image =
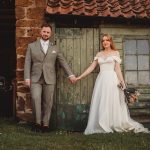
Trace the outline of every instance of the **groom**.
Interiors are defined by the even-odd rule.
[[[27,50],[25,60],[24,73],[25,85],[29,86],[31,94],[33,110],[33,114],[35,121],[35,130],[39,132],[42,128],[42,131],[48,131],[49,126],[49,122],[51,114],[52,104],[53,106],[53,100],[54,90],[56,82],[56,76],[55,65],[57,60],[63,68],[67,74],[70,81],[73,83],[75,82],[75,76],[74,76],[65,59],[58,48],[49,41],[49,39],[51,36],[52,31],[52,27],[48,24],[43,24],[40,32],[41,38],[32,43],[29,44]]]

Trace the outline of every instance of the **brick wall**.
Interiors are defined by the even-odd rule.
[[[27,45],[29,43],[35,40],[39,35],[40,26],[41,26],[44,21],[44,14],[46,6],[46,0],[17,0],[15,1],[16,9],[16,43],[17,63],[17,73],[16,71],[17,77],[17,100],[16,104],[17,110],[17,116],[23,118],[21,119],[29,120],[31,115],[31,104],[30,100],[29,89],[24,86],[23,76],[24,70],[24,61]]]

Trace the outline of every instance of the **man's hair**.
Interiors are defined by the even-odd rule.
[[[41,27],[41,28],[45,27],[49,27],[52,31],[52,26],[51,25],[47,23],[43,23]]]

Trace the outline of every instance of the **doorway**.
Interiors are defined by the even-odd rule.
[[[0,3],[0,76],[3,77],[7,86],[11,86],[12,82],[12,81],[16,76],[16,58],[15,39],[15,0],[1,0]],[[13,89],[9,89],[9,91],[7,91],[1,88],[0,91],[0,108],[1,106],[0,112],[1,116],[12,116],[13,110]],[[4,81],[1,81],[1,84],[4,84],[2,82]],[[2,88],[3,85],[1,85]]]

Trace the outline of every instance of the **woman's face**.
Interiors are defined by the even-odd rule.
[[[104,48],[110,48],[111,43],[109,38],[106,36],[104,36],[102,40],[102,44]]]

